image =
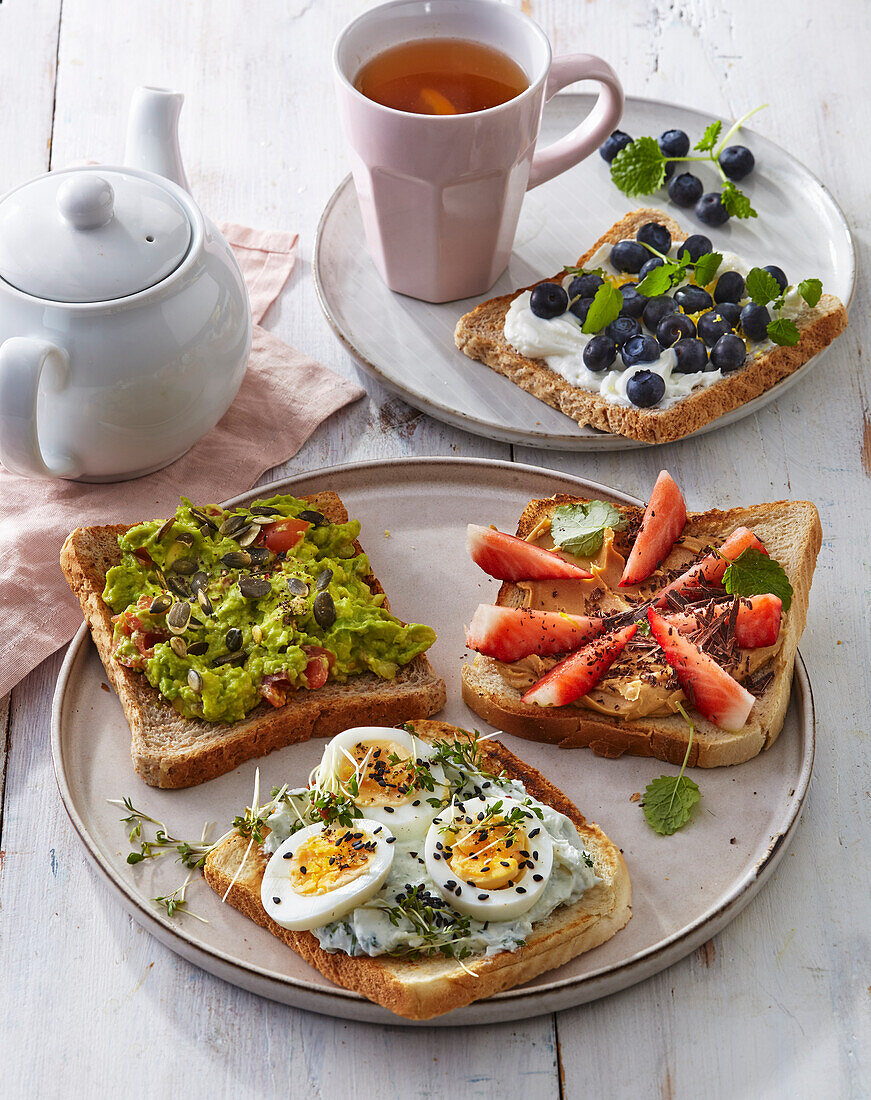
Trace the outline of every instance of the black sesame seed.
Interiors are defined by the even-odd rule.
[[[396,838],[391,836],[392,837],[386,838],[386,844],[390,844],[394,843]]]
[[[529,851],[525,850],[521,850],[519,854],[525,857],[529,857],[530,853]]]
[[[395,813],[394,808],[389,806],[385,806],[384,808],[385,812],[390,813]]]
[[[516,892],[520,894],[526,893],[526,889],[520,886],[519,886],[517,887],[516,888]]]
[[[420,805],[420,801],[419,799],[412,802],[412,807],[416,807]]]
[[[460,896],[462,892],[461,888],[458,884],[455,890],[455,892],[456,896]]]
[[[478,895],[478,900],[482,901],[487,900],[488,900],[489,896],[489,895],[485,893],[482,893]]]
[[[279,897],[275,896],[274,895],[273,900],[273,901],[276,905],[281,904],[281,900]]]
[[[452,889],[457,885],[456,881],[452,879],[446,880],[445,885],[447,888]]]
[[[416,858],[418,857],[418,853],[415,851],[411,851],[410,853],[411,857]]]
[[[303,865],[300,869],[301,874],[306,874],[307,872],[307,867]]]
[[[283,854],[283,859],[290,859],[293,857],[293,853],[289,851]]]
[[[541,830],[539,826],[537,828],[529,832],[528,837],[533,838],[540,833]]]
[[[533,851],[532,855],[534,860],[538,860],[539,856],[539,855],[537,851]]]
[[[436,849],[440,851],[444,848],[442,842],[438,841],[437,841],[435,845]]]
[[[441,858],[440,854],[438,852],[434,852],[433,855],[433,859],[436,860],[440,860]]]
[[[539,874],[534,874],[532,877],[534,881],[539,882],[543,880],[543,875]]]

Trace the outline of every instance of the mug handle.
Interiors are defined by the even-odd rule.
[[[557,58],[553,61],[548,77],[545,92],[545,101],[549,101],[558,90],[580,80],[596,80],[601,86],[597,100],[588,116],[566,136],[535,152],[532,160],[527,189],[532,189],[577,164],[595,150],[615,128],[622,115],[624,100],[623,89],[613,68],[599,57],[587,54],[576,54]]]
[[[79,473],[78,464],[72,457],[58,456],[50,463],[43,455],[38,438],[37,403],[41,379],[45,391],[58,392],[66,386],[69,378],[69,360],[66,352],[47,341],[26,337],[13,337],[0,344],[0,461],[7,470],[18,475],[39,478],[75,477]]]

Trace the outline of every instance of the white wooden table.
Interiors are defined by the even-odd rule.
[[[761,414],[693,442],[602,456],[530,451],[471,437],[419,414],[363,378],[369,397],[324,424],[295,459],[268,477],[359,459],[431,454],[514,458],[588,476],[644,497],[662,465],[678,477],[691,508],[791,497],[815,500],[825,533],[803,649],[816,694],[818,737],[815,775],[798,835],[772,883],[726,930],[686,960],[640,986],[577,1010],[479,1030],[378,1028],[312,1015],[250,996],[175,957],[129,919],[88,866],[58,799],[49,756],[49,705],[61,655],[49,659],[0,703],[5,789],[2,810],[0,1096],[149,1096],[440,1097],[857,1097],[871,1095],[871,1007],[869,594],[871,586],[871,393],[866,371],[871,341],[865,274],[871,234],[871,147],[867,134],[871,5],[857,0],[795,0],[768,5],[749,0],[523,0],[522,8],[543,23],[558,52],[593,51],[612,61],[630,93],[675,100],[734,117],[762,101],[771,104],[755,125],[800,158],[829,185],[846,212],[859,245],[860,279],[848,331],[822,367]],[[335,340],[316,303],[309,262],[318,214],[348,167],[333,104],[328,52],[336,32],[364,5],[354,0],[200,0],[1,0],[0,5],[0,190],[77,158],[120,158],[127,105],[134,86],[154,82],[186,91],[181,141],[193,189],[210,215],[252,225],[300,230],[301,259],[282,300],[266,320],[279,335],[350,377],[362,377]]]

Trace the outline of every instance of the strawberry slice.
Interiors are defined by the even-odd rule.
[[[663,470],[659,474],[620,580],[619,586],[639,584],[652,574],[666,557],[686,524],[687,514],[684,500],[679,488],[667,471]]]
[[[722,584],[722,579],[728,564],[749,548],[755,549],[767,554],[765,547],[752,531],[745,527],[740,527],[731,533],[719,549],[719,554],[708,554],[660,591],[654,606],[663,607],[667,606],[666,592],[680,592],[686,589]]]
[[[467,549],[474,562],[492,577],[500,580],[589,579],[593,577],[591,573],[566,561],[553,552],[543,549],[514,536],[496,530],[492,528],[469,524],[467,528]]]
[[[654,637],[662,648],[666,661],[675,671],[681,686],[688,699],[703,716],[722,728],[731,731],[740,730],[745,724],[755,701],[754,697],[709,656],[701,651],[651,606],[648,610],[648,620]]]
[[[781,627],[782,601],[772,594],[767,594],[740,598],[735,625],[735,638],[740,648],[749,649],[773,645],[777,640]],[[693,612],[667,614],[667,622],[685,634],[697,630],[702,624]],[[714,604],[715,611],[719,613],[730,608],[728,603]]]
[[[586,694],[599,682],[623,650],[626,644],[638,630],[634,622],[629,626],[602,636],[558,664],[523,695],[521,702],[545,707],[566,705]]]
[[[512,662],[533,654],[544,656],[572,652],[603,632],[603,619],[522,608],[479,604],[466,633],[466,647],[499,660]]]

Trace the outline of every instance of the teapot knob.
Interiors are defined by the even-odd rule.
[[[87,230],[100,228],[113,218],[114,191],[110,183],[95,173],[77,173],[70,175],[60,186],[57,193],[57,206],[63,218],[76,229]]]

